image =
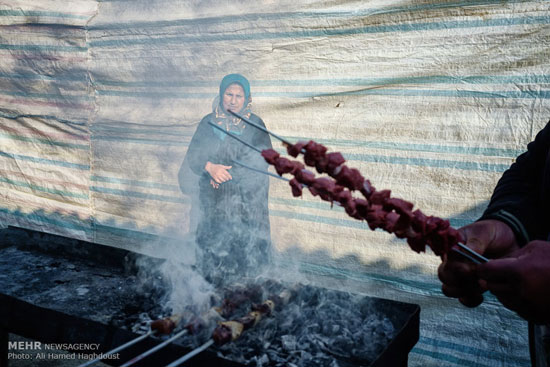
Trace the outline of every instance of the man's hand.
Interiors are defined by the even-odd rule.
[[[233,167],[231,166],[227,166],[219,164],[214,164],[210,162],[206,162],[205,169],[210,175],[215,183],[219,184],[223,183],[232,179],[232,175],[227,171]]]
[[[491,261],[478,267],[477,273],[485,287],[493,293],[505,307],[515,311],[524,319],[538,323],[550,323],[550,242],[542,241],[532,241],[506,258]]]
[[[439,266],[438,273],[439,278],[442,282],[442,292],[449,297],[458,298],[461,303],[469,307],[475,307],[482,303],[483,299],[482,293],[486,290],[483,283],[480,284],[477,272],[477,265],[465,259],[461,256],[452,251],[444,257],[443,263]],[[482,220],[463,227],[459,229],[466,245],[478,253],[490,258],[499,258],[511,253],[519,249],[513,232],[508,225],[500,221],[494,220]]]

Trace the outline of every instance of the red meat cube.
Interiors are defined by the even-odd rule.
[[[262,151],[261,154],[263,156],[267,163],[268,163],[271,165],[275,165],[276,161],[279,157],[280,156],[278,152],[273,149],[266,149]]]

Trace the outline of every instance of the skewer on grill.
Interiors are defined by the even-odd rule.
[[[100,357],[97,358],[89,361],[78,366],[79,367],[86,367],[92,365],[105,358],[120,351],[129,347],[150,336],[154,334],[156,332],[150,329],[147,333],[140,336],[126,343],[107,352]]]
[[[390,198],[390,190],[384,190],[376,192],[368,180],[365,180],[358,170],[349,168],[344,164],[345,160],[339,152],[325,154],[327,148],[312,141],[292,144],[275,134],[232,111],[229,111],[235,116],[241,119],[246,123],[282,141],[287,148],[289,154],[295,157],[303,152],[306,165],[315,166],[319,173],[327,173],[337,181],[335,182],[327,178],[316,179],[312,173],[304,169],[301,163],[293,161],[280,157],[278,153],[272,149],[267,149],[260,152],[267,162],[275,166],[278,174],[289,173],[295,174],[295,178],[289,181],[294,196],[300,196],[302,185],[307,184],[314,195],[319,194],[321,198],[332,202],[337,201],[333,194],[343,194],[338,197],[349,215],[357,219],[367,219],[370,229],[381,228],[394,233],[400,238],[406,238],[412,249],[418,252],[423,251],[425,244],[429,245],[438,256],[452,249],[475,263],[487,263],[488,259],[460,243],[461,237],[460,233],[449,225],[448,221],[435,217],[428,217],[418,210],[412,212],[412,204],[397,198]],[[367,200],[352,198],[350,192],[345,190],[347,187],[350,191],[359,190]],[[230,133],[212,124],[215,127],[258,152],[259,150]],[[375,208],[370,206],[369,200],[375,196],[378,202]],[[389,213],[393,222],[387,227],[388,222],[382,223]],[[361,204],[364,213],[359,212],[354,206]],[[372,209],[379,210],[368,213]],[[456,244],[460,249],[452,247]],[[373,224],[371,218],[376,219]],[[378,213],[384,217],[379,218]]]
[[[206,314],[201,317],[197,317],[193,319],[183,327],[185,328],[170,338],[150,349],[144,352],[121,365],[120,367],[128,367],[140,361],[170,344],[177,339],[190,333],[192,334],[198,332],[204,325],[208,324],[208,320],[218,318],[222,315],[230,311],[230,309],[236,304],[232,301],[229,301],[225,298],[224,303],[221,307],[212,307]],[[171,318],[164,318],[166,319],[161,319],[154,322],[158,332],[164,334],[170,334],[177,325]]]
[[[222,302],[221,306],[217,307],[213,307],[201,317],[196,317],[189,321],[184,327],[184,329],[165,341],[146,351],[124,363],[119,367],[128,367],[138,362],[168,345],[175,340],[189,333],[193,334],[197,332],[212,319],[229,316],[238,306],[247,300],[254,298],[261,293],[261,288],[252,286],[246,289],[237,289],[230,291],[226,298]],[[184,317],[180,313],[166,318],[156,320],[151,323],[151,332],[147,336],[152,333],[170,335]],[[119,346],[118,351],[124,348],[120,347]],[[142,335],[140,341],[145,337]]]
[[[214,344],[218,345],[222,345],[235,340],[239,338],[244,331],[255,326],[263,317],[271,315],[277,305],[283,305],[287,304],[292,296],[292,292],[286,288],[278,295],[272,297],[274,300],[269,299],[258,305],[252,304],[252,310],[248,314],[235,320],[221,321],[213,332],[210,340],[166,366],[167,367],[176,367],[195,356]]]
[[[147,333],[140,336],[126,343],[107,352],[100,357],[86,362],[77,367],[86,367],[92,365],[105,358],[113,354],[121,351],[131,346],[152,335],[165,334],[167,335],[170,334],[180,321],[183,315],[177,314],[161,319],[153,321],[150,325],[150,329]]]
[[[163,348],[175,340],[183,336],[189,332],[187,329],[184,329],[179,332],[170,338],[165,341],[146,351],[126,362],[119,367],[127,367],[132,365],[138,362],[152,354]]]

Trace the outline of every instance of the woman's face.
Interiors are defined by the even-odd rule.
[[[244,105],[245,101],[245,94],[243,89],[241,85],[236,83],[228,86],[225,91],[223,95],[223,108],[227,111],[231,110],[233,112],[239,113],[242,109]]]

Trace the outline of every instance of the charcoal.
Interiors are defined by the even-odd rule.
[[[288,304],[282,306],[276,305],[275,311],[269,316],[264,317],[257,325],[245,331],[237,340],[216,348],[218,356],[249,366],[264,367],[288,366],[307,367],[325,367],[348,366],[352,364],[368,365],[376,358],[395,335],[396,331],[391,321],[364,298],[356,295],[308,286],[298,286]],[[279,294],[285,287],[279,283],[270,281],[262,285],[267,296]],[[205,331],[200,337],[186,336],[182,343],[191,347],[196,347],[210,337]],[[242,318],[250,309],[252,301],[237,310],[234,319]]]
[[[290,351],[296,350],[297,345],[296,344],[296,337],[293,335],[283,335],[281,338],[281,340],[283,347],[285,350]]]

